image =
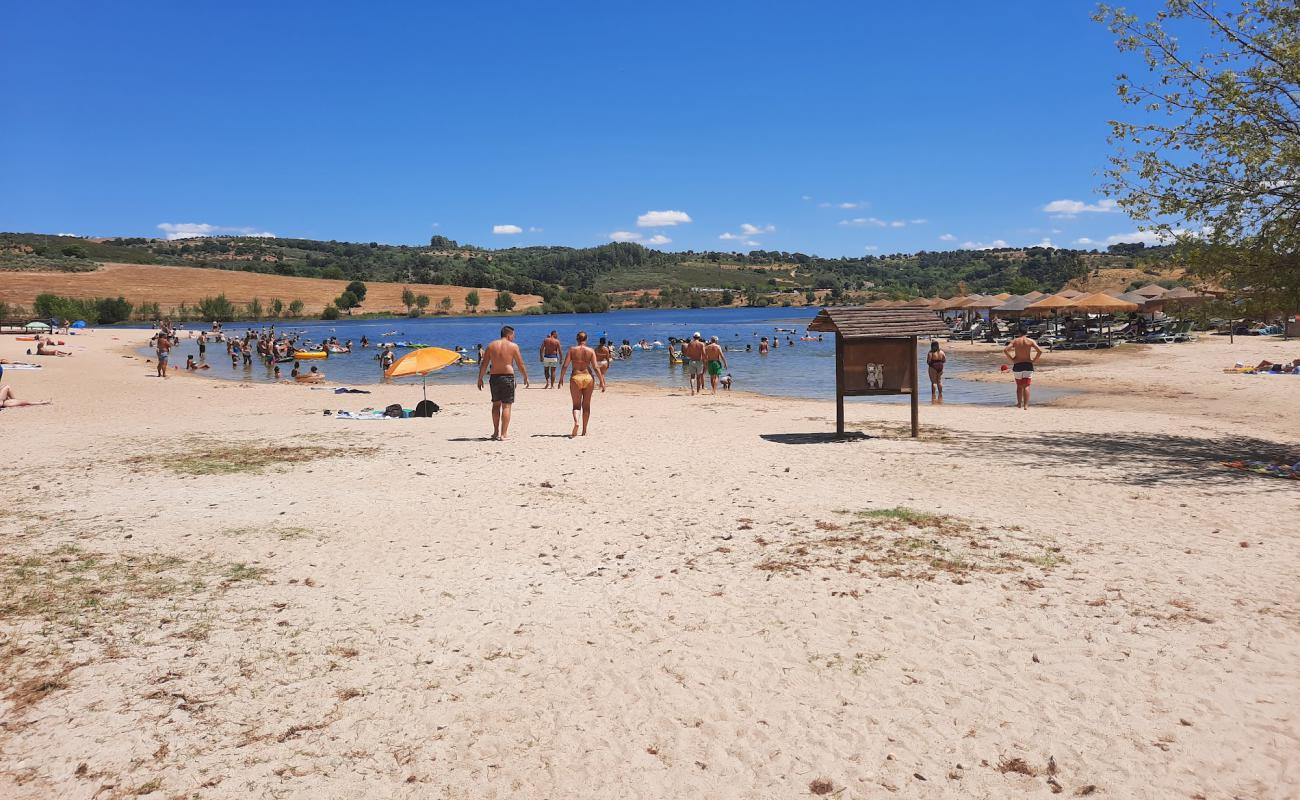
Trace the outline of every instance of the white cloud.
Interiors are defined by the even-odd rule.
[[[1010,247],[1006,241],[1000,239],[996,239],[989,243],[969,241],[964,242],[959,246],[963,249],[972,250],[984,250],[1005,248]]]
[[[860,217],[842,220],[837,224],[852,227],[865,227],[870,226],[884,228],[902,228],[908,225],[909,221],[899,220],[888,221],[874,217]],[[926,220],[913,220],[910,224],[923,224]]]
[[[757,226],[747,223],[741,223],[741,233],[747,236],[753,236],[773,232],[776,230],[774,225],[769,224],[764,226]]]
[[[955,241],[957,237],[950,233],[945,233],[938,237],[940,241],[950,242]]]
[[[1113,200],[1105,199],[1092,204],[1076,200],[1062,199],[1052,201],[1046,204],[1042,210],[1047,213],[1051,214],[1056,218],[1072,218],[1081,213],[1113,213],[1119,210],[1117,202]]]
[[[1100,242],[1091,239],[1087,237],[1080,237],[1072,242],[1073,244],[1088,247],[1100,244]]]
[[[237,227],[219,226],[206,223],[160,223],[157,227],[165,233],[167,241],[206,236],[241,236],[261,238],[274,238],[276,234],[249,227]]]
[[[927,224],[928,220],[923,218],[914,219],[910,220],[910,224],[915,225],[920,225]]]
[[[543,227],[531,226],[528,228],[528,232],[533,233],[539,233],[543,232]]]
[[[80,234],[70,233],[58,233],[54,235],[61,237],[80,238]]]
[[[806,194],[801,196],[801,199],[805,201],[810,201],[814,198],[810,195],[806,195]]]
[[[740,240],[744,238],[743,236],[729,232],[725,232],[720,234],[718,238],[722,240]]]
[[[750,246],[754,246],[756,247],[760,245],[760,242],[752,240],[746,240],[741,243]]]
[[[648,245],[663,245],[671,243],[671,239],[661,234],[656,234],[643,242]]]
[[[514,235],[522,233],[523,230],[520,226],[511,224],[497,224],[492,226],[492,233],[495,235]]]
[[[1045,248],[1054,248],[1055,246],[1049,237],[1043,237],[1040,241],[1037,246]]]
[[[682,223],[689,223],[693,221],[686,212],[673,210],[649,211],[637,217],[637,227],[662,227],[675,226]]]
[[[438,222],[434,222],[432,223],[431,224],[431,228],[436,229],[440,227],[440,223]]]
[[[631,242],[640,240],[642,236],[640,233],[628,231],[615,231],[609,234],[609,239],[616,242]]]
[[[869,245],[865,246],[865,251],[871,252],[878,251],[879,247],[875,245]]]
[[[842,202],[836,205],[841,209],[854,209],[862,207],[865,204],[858,202]]]
[[[1135,231],[1133,232],[1110,235],[1105,239],[1105,244],[1110,245],[1122,243],[1142,243],[1149,246],[1153,246],[1169,244],[1174,241],[1175,236],[1154,231]],[[1180,234],[1186,231],[1176,230],[1173,234]]]

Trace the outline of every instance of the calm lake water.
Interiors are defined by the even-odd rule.
[[[314,341],[333,336],[354,342],[354,352],[301,363],[318,366],[332,383],[364,385],[386,382],[376,357],[376,343],[407,341],[453,349],[460,345],[473,353],[476,345],[490,342],[505,324],[513,325],[532,380],[545,382],[537,350],[548,332],[557,329],[566,348],[580,329],[588,332],[592,346],[602,335],[616,342],[661,341],[666,348],[649,351],[635,350],[631,359],[615,361],[607,376],[611,382],[626,380],[685,388],[684,368],[670,365],[666,347],[669,337],[686,338],[697,330],[707,337],[715,334],[726,348],[735,389],[778,396],[834,398],[834,342],[829,334],[822,342],[797,341],[815,315],[813,310],[780,308],[740,308],[685,310],[627,310],[602,314],[466,317],[317,322],[280,321],[277,329],[301,332],[299,337]],[[961,380],[960,373],[968,369],[988,367],[959,352],[950,351],[945,380],[945,399],[954,402],[1005,405],[1015,402],[1011,381],[991,383]],[[256,361],[250,366],[232,367],[223,343],[209,343],[205,361],[212,366],[205,374],[218,379],[272,381],[271,369]],[[453,366],[427,376],[430,388],[445,383],[474,383],[478,366]],[[196,342],[186,338],[186,329],[207,329],[203,323],[192,323],[181,330],[181,344],[172,357],[173,368],[182,368],[188,354],[198,355]],[[781,333],[781,346],[760,357],[757,351],[760,336],[776,337],[775,328],[792,329],[798,333]],[[850,402],[907,402],[905,395],[880,398],[850,398]],[[923,400],[928,398],[929,384],[922,364],[919,381]],[[242,334],[248,323],[229,323],[223,327],[229,334]],[[358,343],[364,334],[371,342],[371,349],[361,350]],[[397,378],[395,382],[420,382],[417,378]],[[285,377],[293,364],[281,364]],[[1044,401],[1052,395],[1045,391],[1040,396]],[[743,352],[750,344],[754,352]]]

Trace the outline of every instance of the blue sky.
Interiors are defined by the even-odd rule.
[[[589,246],[616,239],[647,242],[666,249],[783,249],[837,256],[996,245],[1100,246],[1137,229],[1097,193],[1108,152],[1106,121],[1125,112],[1114,95],[1114,74],[1140,67],[1119,55],[1087,2],[699,2],[619,3],[65,2],[11,3],[0,28],[0,77],[6,111],[0,130],[0,230],[92,235],[179,236],[194,232],[269,232],[281,236],[418,244],[436,233],[486,246],[546,244]]]

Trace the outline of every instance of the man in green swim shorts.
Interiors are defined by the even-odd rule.
[[[725,368],[729,368],[724,350],[720,345],[717,336],[712,336],[704,351],[704,358],[709,375],[712,393],[716,394],[719,377]]]

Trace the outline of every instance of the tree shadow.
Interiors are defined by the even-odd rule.
[[[874,438],[860,431],[848,431],[843,434],[832,432],[800,433],[760,434],[761,439],[774,443],[792,445],[842,443],[868,440]]]
[[[991,434],[963,434],[958,439],[963,450],[987,454],[1032,468],[1070,468],[1086,478],[1090,468],[1099,468],[1098,477],[1141,486],[1171,485],[1250,480],[1262,477],[1250,472],[1224,467],[1223,462],[1256,460],[1291,464],[1300,458],[1300,447],[1252,437],[1230,436],[1207,438],[1181,435],[1126,433],[1044,432],[1011,436]]]

